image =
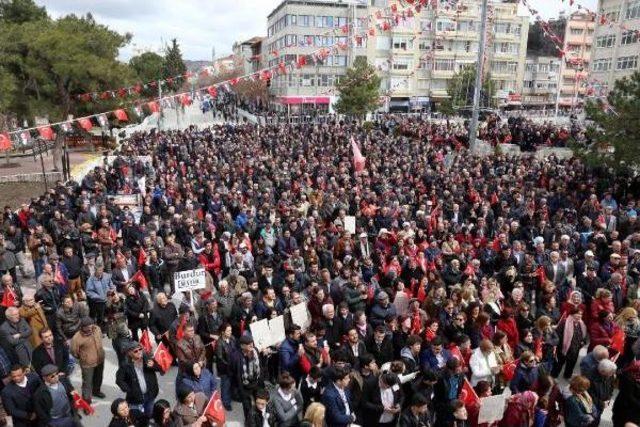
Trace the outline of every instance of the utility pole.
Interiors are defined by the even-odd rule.
[[[163,113],[162,104],[162,80],[158,80],[158,97],[159,95],[158,102],[159,114],[158,119],[158,123],[157,127],[159,132],[161,129],[161,125]]]
[[[482,0],[480,37],[479,44],[476,77],[474,91],[473,106],[472,117],[469,130],[469,141],[472,152],[477,150],[478,146],[476,139],[478,126],[481,91],[484,69],[484,61],[486,37],[487,14],[488,0]]]

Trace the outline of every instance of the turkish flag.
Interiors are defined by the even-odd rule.
[[[55,137],[54,133],[51,127],[49,126],[42,126],[44,127],[40,127],[37,129],[40,135],[43,139],[49,140],[53,140]]]
[[[545,271],[543,266],[541,265],[536,268],[536,273],[539,283],[540,286],[547,280]]]
[[[208,418],[209,422],[215,423],[215,425],[221,426],[225,424],[226,416],[225,411],[223,405],[221,401],[221,396],[220,391],[215,391],[207,405],[204,411],[204,415]]]
[[[517,365],[518,360],[516,360],[509,363],[506,363],[502,368],[502,373],[505,380],[505,381],[509,381],[514,377]]]
[[[126,113],[123,109],[119,109],[114,111],[114,114],[117,119],[121,121],[128,121],[128,117]]]
[[[138,267],[142,266],[142,265],[146,264],[147,258],[147,256],[145,250],[142,248],[140,248],[138,256]]]
[[[83,128],[87,132],[91,130],[93,126],[90,119],[88,118],[82,118],[78,120],[78,123],[82,129]]]
[[[95,413],[95,411],[93,407],[81,397],[78,393],[74,392],[73,395],[73,402],[76,409],[82,409],[85,413],[90,415]]]
[[[0,150],[7,150],[11,148],[12,147],[12,143],[8,133],[0,133]]]
[[[364,170],[365,166],[366,158],[362,154],[358,146],[355,141],[352,135],[351,143],[353,154],[353,158],[354,168],[356,172],[360,172]]]
[[[207,90],[209,94],[212,98],[216,98],[217,96],[217,90],[215,86],[209,86],[207,89]]]
[[[184,329],[186,325],[186,317],[183,316],[181,319],[176,331],[176,338],[178,341],[182,339],[184,336]]]
[[[480,400],[475,391],[467,379],[465,377],[464,383],[459,395],[459,399],[464,403],[466,407],[471,407],[479,403]]]
[[[151,101],[147,103],[147,105],[149,109],[152,113],[156,113],[159,112],[159,105],[157,101]]]
[[[0,305],[1,305],[7,308],[16,306],[15,305],[16,297],[14,292],[11,289],[5,288],[1,303],[0,301]]]
[[[161,342],[156,349],[153,358],[154,360],[162,370],[164,374],[168,371],[173,361],[173,357],[170,353],[166,346]]]
[[[307,64],[307,60],[306,55],[300,55],[298,58],[297,63],[298,67],[301,67],[306,65]]]
[[[152,346],[148,329],[144,329],[144,330],[141,335],[140,342],[140,344],[143,348],[146,353],[150,354],[152,351]]]
[[[186,106],[188,106],[192,104],[192,102],[191,98],[188,94],[184,94],[180,96],[180,101],[181,105]]]
[[[141,270],[138,270],[131,279],[133,282],[137,282],[140,286],[141,289],[147,289],[148,287],[148,283],[145,276],[144,275]]]
[[[617,329],[611,339],[611,345],[610,347],[618,352],[618,353],[623,354],[624,350],[625,342],[625,332],[621,329]]]

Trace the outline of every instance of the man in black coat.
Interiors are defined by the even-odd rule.
[[[10,377],[11,381],[2,391],[2,402],[6,412],[12,417],[13,427],[30,427],[37,424],[33,398],[37,389],[41,386],[42,382],[37,374],[31,372],[27,374],[22,366],[18,365],[14,365],[11,369]]]
[[[368,352],[372,354],[378,365],[381,366],[390,361],[393,360],[393,354],[394,350],[391,336],[386,334],[386,328],[382,324],[376,327],[373,336],[369,338],[365,344]]]
[[[364,415],[362,418],[363,427],[372,426],[395,426],[399,417],[403,400],[403,396],[397,376],[392,373],[384,373],[379,376],[378,381],[367,382],[363,388],[362,405],[362,411]],[[392,404],[387,403],[386,407],[382,399],[383,394],[389,394],[389,398],[392,399]]]
[[[458,359],[454,357],[447,361],[444,371],[438,380],[434,388],[434,396],[433,400],[436,412],[437,420],[438,425],[446,425],[453,420],[453,414],[450,406],[452,401],[458,399],[464,383],[464,376]]]
[[[77,420],[78,416],[74,404],[73,395],[74,391],[68,381],[59,382],[58,368],[54,365],[50,364],[42,368],[41,375],[44,381],[36,391],[34,395],[33,402],[35,412],[38,419],[38,426],[49,426],[54,419],[56,426],[72,427],[77,425]],[[54,408],[54,399],[58,400],[58,404]]]
[[[157,376],[157,372],[161,371],[153,359],[149,358],[144,354],[142,346],[136,342],[131,342],[127,348],[127,360],[118,370],[116,374],[116,383],[121,390],[126,394],[126,400],[131,410],[148,418],[151,417],[154,403],[159,391]],[[144,379],[144,385],[139,381],[138,372],[142,372]]]
[[[165,293],[161,292],[156,295],[156,301],[150,315],[149,328],[155,337],[157,343],[162,340],[168,345],[168,332],[171,326],[178,317],[178,312],[174,304],[169,301]]]
[[[211,372],[212,370],[214,351],[214,346],[212,343],[218,339],[219,335],[219,330],[224,320],[218,312],[218,303],[214,298],[210,298],[206,303],[205,313],[199,317],[197,327],[197,334],[199,335],[206,347],[207,367]]]
[[[49,364],[52,364],[57,366],[61,376],[69,374],[68,370],[69,366],[69,352],[67,347],[60,341],[56,342],[53,333],[49,328],[45,327],[39,333],[42,343],[34,349],[32,356],[32,366],[35,372],[40,372],[43,367]]]

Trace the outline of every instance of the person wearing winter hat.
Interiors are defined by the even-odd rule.
[[[33,398],[34,410],[40,425],[45,426],[70,427],[75,426],[77,414],[73,402],[73,389],[69,383],[60,381],[58,369],[56,365],[50,364],[44,366],[41,370],[40,374],[44,382],[36,391]]]
[[[102,385],[103,377],[105,354],[102,342],[102,333],[100,327],[96,325],[94,320],[89,317],[84,317],[80,323],[82,328],[72,337],[70,345],[70,352],[78,361],[80,365],[82,373],[82,395],[83,399],[90,403],[94,395],[99,398],[105,398],[105,394],[100,391]]]
[[[187,386],[182,386],[177,390],[178,402],[174,410],[177,417],[181,420],[184,426],[200,427],[208,419],[203,414],[205,407],[207,404],[207,399],[205,395],[199,392],[197,393],[191,388]]]

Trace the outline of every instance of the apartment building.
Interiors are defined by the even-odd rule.
[[[581,107],[584,103],[584,99],[586,92],[586,83],[589,77],[589,72],[591,65],[591,55],[595,24],[595,15],[587,11],[578,11],[571,14],[568,18],[565,30],[563,48],[565,55],[561,65],[558,104],[561,109],[572,109]]]
[[[523,108],[541,110],[554,108],[556,102],[560,72],[561,62],[560,58],[551,56],[527,56],[525,63],[525,67],[522,96],[522,104]]]
[[[296,63],[301,56],[308,56],[322,48],[332,49],[326,59],[311,60],[299,68],[290,69],[286,74],[275,75],[271,80],[270,89],[275,105],[283,110],[293,113],[303,113],[310,108],[329,111],[336,98],[335,85],[346,72],[347,67],[352,64],[357,56],[366,56],[367,41],[363,36],[358,43],[350,43],[354,32],[366,31],[367,2],[355,0],[344,1],[338,0],[283,0],[268,16],[267,21],[268,33],[262,44],[263,65],[276,66],[280,63]]]
[[[449,1],[440,1],[436,9],[424,9],[412,19],[401,21],[387,32],[377,32],[375,37],[369,39],[368,53],[369,59],[378,69],[382,78],[382,89],[387,93],[385,109],[398,111],[419,110],[430,104],[436,104],[447,98],[447,83],[455,74],[467,67],[476,67],[479,44],[481,5],[480,0],[465,0],[457,3],[457,8],[450,7]],[[517,95],[521,94],[525,68],[526,47],[528,32],[528,17],[518,15],[517,2],[492,1],[489,6],[484,76],[493,80],[497,89],[493,105],[503,105],[520,102]],[[382,11],[395,4],[398,10],[403,9],[403,2],[396,0],[372,0],[372,9]]]
[[[604,95],[609,90],[613,88],[615,80],[628,76],[639,69],[640,41],[640,0],[598,0],[598,10],[602,12],[603,16],[598,18],[595,27],[589,85],[593,88],[596,95]]]
[[[258,71],[260,68],[261,50],[263,37],[254,37],[243,42],[236,42],[233,46],[233,53],[237,67],[245,75]]]

